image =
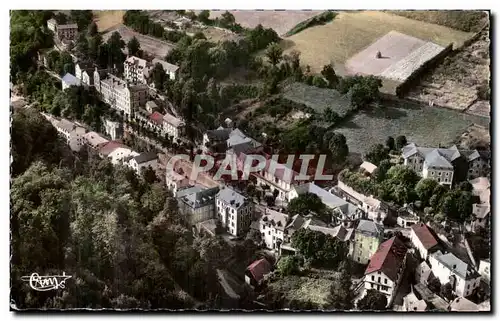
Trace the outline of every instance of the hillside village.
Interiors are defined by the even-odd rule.
[[[264,24],[240,23],[230,11],[214,16],[208,11],[125,11],[122,23],[101,31],[91,10],[67,12],[33,11],[11,13],[11,109],[13,120],[13,208],[11,216],[15,250],[30,255],[22,234],[38,223],[33,217],[55,205],[48,182],[70,193],[64,211],[42,232],[57,236],[58,251],[71,253],[57,263],[50,262],[59,254],[34,255],[32,261],[14,260],[15,273],[30,274],[23,269],[83,265],[71,272],[93,292],[73,298],[69,292],[55,299],[27,297],[26,289],[16,283],[13,292],[18,308],[92,308],[298,310],[376,310],[406,312],[443,311],[490,311],[491,217],[491,152],[489,132],[489,79],[481,80],[467,102],[453,109],[453,92],[446,91],[446,105],[438,87],[429,85],[429,79],[443,81],[442,63],[458,65],[457,58],[486,37],[489,14],[469,11],[453,19],[475,19],[476,27],[468,29],[395,13],[322,12],[298,23],[287,33],[273,31],[270,17]],[[347,19],[372,19],[380,16],[394,19],[393,28],[344,60],[319,67],[302,64],[301,53],[282,48],[287,41],[295,41],[294,47],[306,48],[299,35],[331,28]],[[425,37],[427,26],[439,33],[453,32],[449,43]],[[236,166],[237,176],[218,175],[229,163]],[[249,174],[247,165],[258,156],[263,166]],[[477,61],[468,63],[483,65],[490,58],[478,53]],[[68,186],[63,185],[65,170],[73,175]],[[416,93],[427,86],[433,88],[432,95]],[[486,109],[479,113],[471,109],[479,103]],[[418,29],[412,35],[404,33],[410,25]],[[312,156],[308,163],[297,155]],[[57,220],[66,215],[71,224]],[[41,32],[31,35],[28,26]],[[43,242],[57,242],[46,235]],[[288,163],[287,155],[298,156]],[[329,174],[331,179],[314,179]],[[70,237],[61,225],[71,229]],[[37,145],[41,138],[50,143]]]

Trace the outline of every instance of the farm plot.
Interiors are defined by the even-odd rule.
[[[318,113],[322,113],[327,107],[329,107],[342,117],[350,110],[350,98],[346,95],[342,95],[338,92],[336,90],[311,86],[301,83],[293,83],[286,88],[283,92],[284,98],[300,104],[304,104],[313,109]]]
[[[124,25],[121,25],[115,28],[114,28],[103,35],[103,41],[107,41],[107,40],[115,31],[119,32],[122,38],[126,43],[131,40],[135,36],[141,44],[141,49],[155,56],[160,59],[164,59],[168,52],[176,46],[171,43],[138,33]],[[127,48],[125,47],[123,52],[127,53]]]
[[[489,33],[487,30],[482,33],[478,39],[455,54],[446,58],[444,62],[436,68],[425,75],[417,86],[412,89],[408,94],[409,98],[425,103],[433,102],[435,106],[441,106],[464,111],[465,109],[469,113],[489,117],[490,107],[488,90],[491,70],[490,69],[490,59],[489,55],[490,45]]]
[[[333,62],[338,73],[345,73],[344,65],[348,59],[391,31],[394,31],[443,46],[453,43],[455,47],[461,46],[463,42],[471,37],[472,33],[463,32],[446,27],[402,17],[379,11],[363,11],[361,12],[340,12],[333,21],[321,26],[311,27],[282,41],[282,46],[286,54],[295,49],[300,52],[302,64],[311,66],[311,71],[319,73],[324,65]]]
[[[474,123],[484,126],[489,127],[489,119],[470,115],[443,108],[425,107],[410,103],[398,104],[394,104],[359,112],[353,118],[346,120],[336,131],[344,134],[351,152],[364,154],[372,144],[379,143],[383,144],[388,136],[394,137],[405,134],[409,142],[414,142],[419,145],[426,146],[450,145]]]
[[[237,23],[246,28],[253,28],[260,24],[264,27],[273,29],[281,36],[285,34],[299,23],[321,13],[323,11],[311,10],[235,10],[233,11],[228,11],[234,16]],[[214,19],[221,16],[226,11],[222,10],[212,10],[210,13],[210,18]],[[196,11],[197,15],[200,11]]]
[[[94,17],[94,21],[96,22],[99,32],[103,32],[118,25],[122,24],[124,15],[126,10],[93,10]]]

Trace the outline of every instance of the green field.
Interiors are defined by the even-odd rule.
[[[311,86],[301,83],[294,83],[286,87],[283,93],[284,98],[288,99],[297,103],[304,104],[313,109],[318,113],[322,113],[329,106],[332,110],[336,112],[342,117],[350,110],[350,99],[348,96],[342,95],[338,92],[336,90]]]
[[[489,127],[489,122],[487,118],[460,113],[449,109],[430,107],[423,107],[410,103],[395,105],[391,103],[381,107],[359,112],[351,118],[346,119],[344,123],[335,130],[345,135],[350,152],[364,154],[371,145],[378,143],[384,144],[387,137],[405,135],[408,141],[423,146],[449,146],[473,123]]]

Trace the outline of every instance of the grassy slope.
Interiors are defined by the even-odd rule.
[[[360,112],[351,119],[347,120],[337,131],[345,135],[351,152],[364,153],[372,144],[379,143],[383,144],[388,136],[395,137],[399,135],[405,135],[410,142],[414,142],[423,146],[438,146],[439,144],[448,145],[453,143],[459,135],[463,133],[467,127],[473,123],[489,126],[489,120],[485,118],[465,114],[443,108],[428,107],[424,108],[406,102],[404,105],[385,106],[379,109],[364,112]]]
[[[485,24],[488,16],[486,12],[480,11],[449,10],[443,10],[413,11],[410,10],[406,11],[390,11],[391,13],[412,19],[431,23],[449,27],[455,29],[467,32],[478,32]]]
[[[310,28],[283,40],[282,45],[286,53],[295,50],[301,51],[301,60],[304,65],[310,65],[313,72],[319,72],[323,66],[333,61],[339,74],[343,74],[343,65],[347,59],[368,46],[389,31],[393,30],[425,40],[431,41],[441,45],[452,43],[459,45],[469,38],[472,34],[437,25],[410,19],[378,11],[364,11],[360,12],[340,12],[333,21],[324,25]]]

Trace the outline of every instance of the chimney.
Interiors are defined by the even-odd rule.
[[[456,269],[456,265],[454,263],[453,267],[454,271]]]

